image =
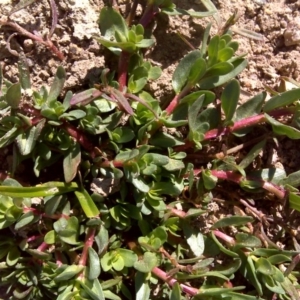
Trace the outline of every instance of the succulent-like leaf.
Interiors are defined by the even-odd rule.
[[[76,176],[78,167],[81,161],[81,151],[80,147],[78,143],[74,143],[70,148],[63,161],[63,168],[65,181],[66,183],[70,183],[75,177]]]
[[[199,88],[202,89],[212,89],[223,84],[227,82],[236,76],[240,73],[246,68],[247,64],[247,60],[243,58],[238,58],[233,61],[229,62],[233,65],[234,68],[231,71],[224,75],[216,75],[218,74],[209,77],[205,77],[200,80],[199,84]]]
[[[48,104],[53,103],[51,102],[56,101],[62,90],[66,79],[66,73],[63,67],[61,66],[59,66],[57,70],[52,84],[48,95],[47,100]]]
[[[100,261],[98,254],[91,246],[88,250],[89,263],[88,278],[89,280],[93,280],[98,278],[101,272]]]
[[[22,95],[21,92],[21,85],[20,83],[16,83],[16,84],[11,85],[8,89],[6,93],[6,100],[9,106],[10,105],[13,109],[17,109],[21,100]]]
[[[175,92],[178,94],[182,89],[186,83],[188,79],[190,73],[193,66],[198,59],[201,58],[201,54],[199,50],[194,50],[186,55],[179,63],[173,75],[172,81],[172,85]]]
[[[92,218],[98,216],[99,214],[99,210],[91,197],[85,189],[81,189],[83,190],[79,190],[75,191],[75,194],[85,214],[88,218]]]
[[[289,91],[287,91],[281,94],[277,95],[273,97],[267,101],[263,108],[264,112],[268,112],[275,109],[276,108],[285,106],[291,104],[297,100],[299,100],[300,98],[300,88],[296,89],[293,89]]]
[[[240,92],[240,86],[238,81],[234,79],[228,83],[222,93],[221,98],[221,102],[222,108],[225,114],[226,119],[225,120],[226,123],[231,122],[235,113],[237,105],[239,100]]]
[[[232,216],[230,217],[225,217],[217,221],[217,222],[211,227],[215,229],[218,228],[230,226],[241,226],[254,221],[254,220],[252,217],[248,216]]]

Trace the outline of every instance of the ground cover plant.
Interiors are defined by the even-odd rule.
[[[148,83],[159,78],[162,70],[143,57],[155,43],[150,27],[158,13],[184,15],[203,18],[217,13],[211,1],[202,1],[207,9],[206,13],[177,8],[170,0],[148,0],[140,20],[135,17],[138,1],[133,1],[129,15],[123,16],[115,2],[102,9],[99,18],[100,36],[93,37],[102,45],[115,54],[118,60],[118,68],[114,70],[104,69],[97,85],[77,93],[62,91],[67,74],[62,66],[58,68],[50,87],[42,86],[38,91],[31,87],[30,75],[25,56],[19,52],[19,83],[10,82],[0,73],[1,98],[0,147],[12,153],[12,162],[9,170],[2,170],[0,192],[0,283],[4,291],[3,299],[232,299],[248,300],[261,299],[299,299],[299,269],[300,247],[297,243],[300,205],[299,187],[300,183],[299,171],[288,174],[283,170],[267,164],[265,154],[268,145],[300,138],[299,108],[300,90],[298,83],[289,78],[282,78],[281,91],[269,89],[240,104],[240,84],[236,78],[247,66],[246,54],[236,55],[239,45],[233,39],[231,28],[237,16],[233,15],[225,24],[220,24],[218,35],[210,35],[211,23],[205,28],[201,46],[182,57],[172,77],[174,96],[170,103],[161,103],[152,95]],[[55,2],[50,0],[53,20],[49,36],[32,38],[43,44],[59,58],[64,59],[50,39],[56,25],[57,16]],[[280,208],[286,219],[277,216],[278,211],[268,215],[263,212],[265,206]],[[29,37],[27,33],[7,19],[1,24]],[[11,13],[28,5],[34,1],[22,1]],[[18,168],[22,164],[27,166],[26,175],[20,176]],[[253,33],[240,30],[244,34],[257,38]],[[293,88],[285,88],[284,83],[292,84]]]

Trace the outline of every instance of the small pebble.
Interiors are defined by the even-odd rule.
[[[300,17],[297,17],[287,25],[287,29],[285,31],[283,35],[284,37],[284,41],[286,47],[295,45],[300,44]]]

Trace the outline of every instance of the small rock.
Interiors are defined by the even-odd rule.
[[[290,46],[300,44],[300,17],[297,17],[287,25],[287,29],[285,31],[283,35],[284,37],[284,42],[286,47]]]
[[[31,39],[28,39],[24,40],[23,46],[25,51],[28,52],[30,52],[33,48],[34,43],[33,42]]]

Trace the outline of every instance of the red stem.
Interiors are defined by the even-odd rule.
[[[119,58],[118,73],[118,77],[119,89],[122,93],[127,84],[127,78],[128,66],[130,58],[130,53],[126,52],[127,51],[122,51]]]
[[[204,141],[216,138],[239,130],[245,128],[260,124],[261,123],[266,121],[265,118],[264,113],[246,118],[238,121],[233,124],[235,125],[228,127],[223,127],[215,129],[213,129],[205,133],[204,140]],[[280,109],[270,112],[269,115],[276,118],[287,115],[293,114],[293,110],[288,108],[283,108],[285,109]],[[186,140],[184,145],[175,147],[174,150],[177,152],[184,151],[193,147],[194,146],[194,142],[192,141]]]
[[[92,158],[93,158],[97,155],[96,154],[94,150],[94,146],[89,140],[85,134],[75,127],[68,123],[64,123],[66,124],[62,127],[84,148],[84,149],[90,152]]]
[[[213,232],[215,236],[216,236],[232,246],[236,245],[235,244],[235,239],[218,230],[214,230]]]
[[[26,30],[17,24],[13,22],[6,20],[1,20],[0,23],[0,25],[4,25],[9,26],[13,28],[20,34],[26,36],[31,39],[42,44],[43,44],[49,48],[60,60],[64,60],[64,56],[53,43],[50,39],[45,40],[40,36],[33,34],[30,32]]]
[[[166,111],[168,115],[172,114],[175,109],[178,105],[181,99],[191,90],[191,86],[190,85],[186,85],[180,93],[175,96],[169,104],[167,108],[164,110]]]
[[[155,7],[151,2],[146,8],[144,13],[139,22],[145,29],[149,24],[150,24],[157,13],[159,12],[158,7]]]
[[[261,184],[261,187],[277,196],[279,199],[283,199],[287,196],[287,191],[272,183],[267,181],[251,177],[245,177],[240,174],[230,171],[211,170],[211,174],[219,179],[221,179],[231,181],[236,183],[239,184],[244,180],[254,181]],[[201,174],[201,169],[194,169],[194,174],[198,176],[200,172]]]
[[[48,243],[43,242],[37,249],[39,251],[43,252],[51,245],[46,244]]]
[[[178,282],[177,280],[168,276],[166,272],[163,271],[157,267],[154,267],[151,272],[157,277],[167,283],[172,287],[176,282]],[[183,292],[187,293],[188,295],[193,296],[197,295],[199,291],[200,290],[186,285],[184,284],[180,284],[180,286]]]
[[[84,246],[81,257],[78,264],[84,266],[86,266],[88,256],[88,252],[89,248],[93,246],[95,234],[96,233],[96,229],[94,228],[89,228],[87,233],[86,236]]]

